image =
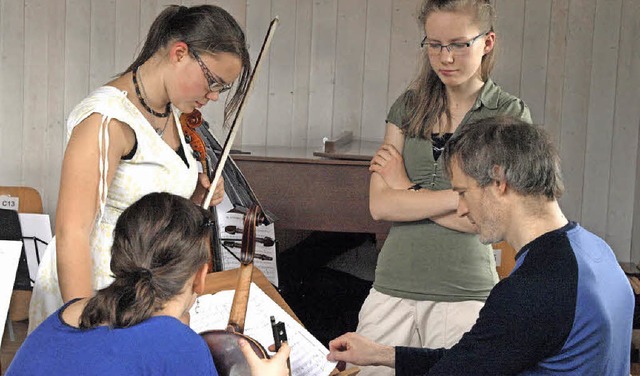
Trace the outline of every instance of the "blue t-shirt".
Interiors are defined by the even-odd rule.
[[[546,233],[523,247],[516,256],[516,265],[510,276],[497,284],[491,292],[475,324],[452,349],[419,349],[396,347],[396,375],[581,375],[607,376],[630,375],[630,351],[634,298],[630,284],[619,266],[611,249],[604,241],[575,223],[571,222],[562,228]]]
[[[175,318],[168,316],[155,316],[129,328],[113,329],[103,326],[92,329],[79,329],[66,324],[61,318],[61,314],[72,301],[50,316],[28,336],[11,363],[6,376],[21,375],[165,375],[218,375],[209,350],[204,340],[190,328]]]

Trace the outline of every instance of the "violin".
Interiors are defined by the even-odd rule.
[[[237,341],[241,338],[245,339],[260,359],[270,358],[263,346],[255,340],[243,334],[253,270],[253,261],[255,253],[256,237],[256,225],[264,223],[264,217],[259,205],[251,205],[244,219],[241,256],[240,261],[241,263],[228,324],[226,330],[212,330],[199,333],[208,345],[219,376],[244,375],[250,375],[250,369]]]
[[[252,278],[256,239],[256,227],[258,223],[264,223],[265,218],[259,206],[253,203],[247,212],[244,219],[240,268],[238,275],[238,280],[228,323],[226,330],[220,330],[204,331],[201,335],[209,347],[215,365],[220,376],[250,375],[250,369],[238,343],[239,338],[244,338],[259,358],[270,358],[264,348],[255,340],[243,334],[250,287]],[[257,72],[268,50],[276,28],[278,24],[278,17],[272,20],[247,86],[226,139],[221,155],[217,162],[209,190],[202,205],[204,209],[209,208],[215,187],[221,175],[242,118],[243,111],[246,105],[246,99],[254,84]]]
[[[194,152],[194,156],[202,166],[202,171],[208,174],[209,169],[208,168],[207,155],[204,141],[197,132],[196,129],[202,125],[203,121],[202,115],[200,111],[194,108],[194,111],[190,113],[182,113],[179,118],[182,130],[185,137],[185,141],[189,144]]]
[[[206,148],[205,144],[201,137],[195,129],[199,127],[203,124],[203,120],[201,112],[195,108],[194,111],[190,113],[182,113],[179,118],[180,123],[186,142],[192,147],[194,158],[201,164],[203,172],[210,178],[209,173],[209,165],[207,157]],[[215,270],[214,260],[216,259],[214,254],[215,250],[212,246],[211,251],[210,260],[208,264],[208,273],[214,272]]]

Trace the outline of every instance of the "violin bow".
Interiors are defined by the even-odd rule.
[[[278,16],[271,21],[268,31],[266,35],[248,84],[247,89],[236,112],[235,117],[228,134],[220,157],[217,162],[213,179],[202,206],[204,209],[208,209],[216,186],[221,175],[236,135],[239,124],[241,122],[246,100],[252,89],[254,84],[256,75],[261,65],[263,59],[269,48],[275,31],[279,22]]]

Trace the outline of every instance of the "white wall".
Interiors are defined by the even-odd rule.
[[[640,134],[640,0],[494,0],[499,16],[498,42],[501,53],[493,78],[508,91],[523,98],[531,108],[535,122],[546,124],[562,154],[567,191],[561,203],[567,215],[604,237],[611,244],[620,260],[640,260]],[[414,20],[419,0],[223,0],[206,2],[220,5],[229,10],[246,29],[252,57],[256,57],[270,19],[277,14],[282,22],[248,105],[237,143],[318,147],[321,138],[335,136],[348,129],[364,139],[382,140],[386,110],[415,74],[422,31]],[[126,68],[130,64],[153,18],[167,4],[180,2],[160,0],[0,0],[0,185],[26,185],[36,187],[43,195],[45,211],[54,215],[64,143],[64,122],[72,107],[90,91]],[[209,105],[203,113],[221,136],[222,107]],[[181,0],[181,4],[192,5],[203,1]]]

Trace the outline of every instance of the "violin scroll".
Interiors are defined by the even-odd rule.
[[[180,119],[181,125],[189,127],[189,128],[194,130],[201,125],[202,125],[203,121],[201,112],[198,110],[194,110],[193,112],[189,113],[183,113],[180,115]]]
[[[206,149],[205,144],[200,135],[196,132],[196,128],[202,125],[203,121],[201,111],[195,110],[190,113],[182,113],[180,116],[180,121],[182,130],[185,136],[185,140],[191,147],[194,152],[194,157],[201,163],[203,171],[208,174],[208,167]]]

